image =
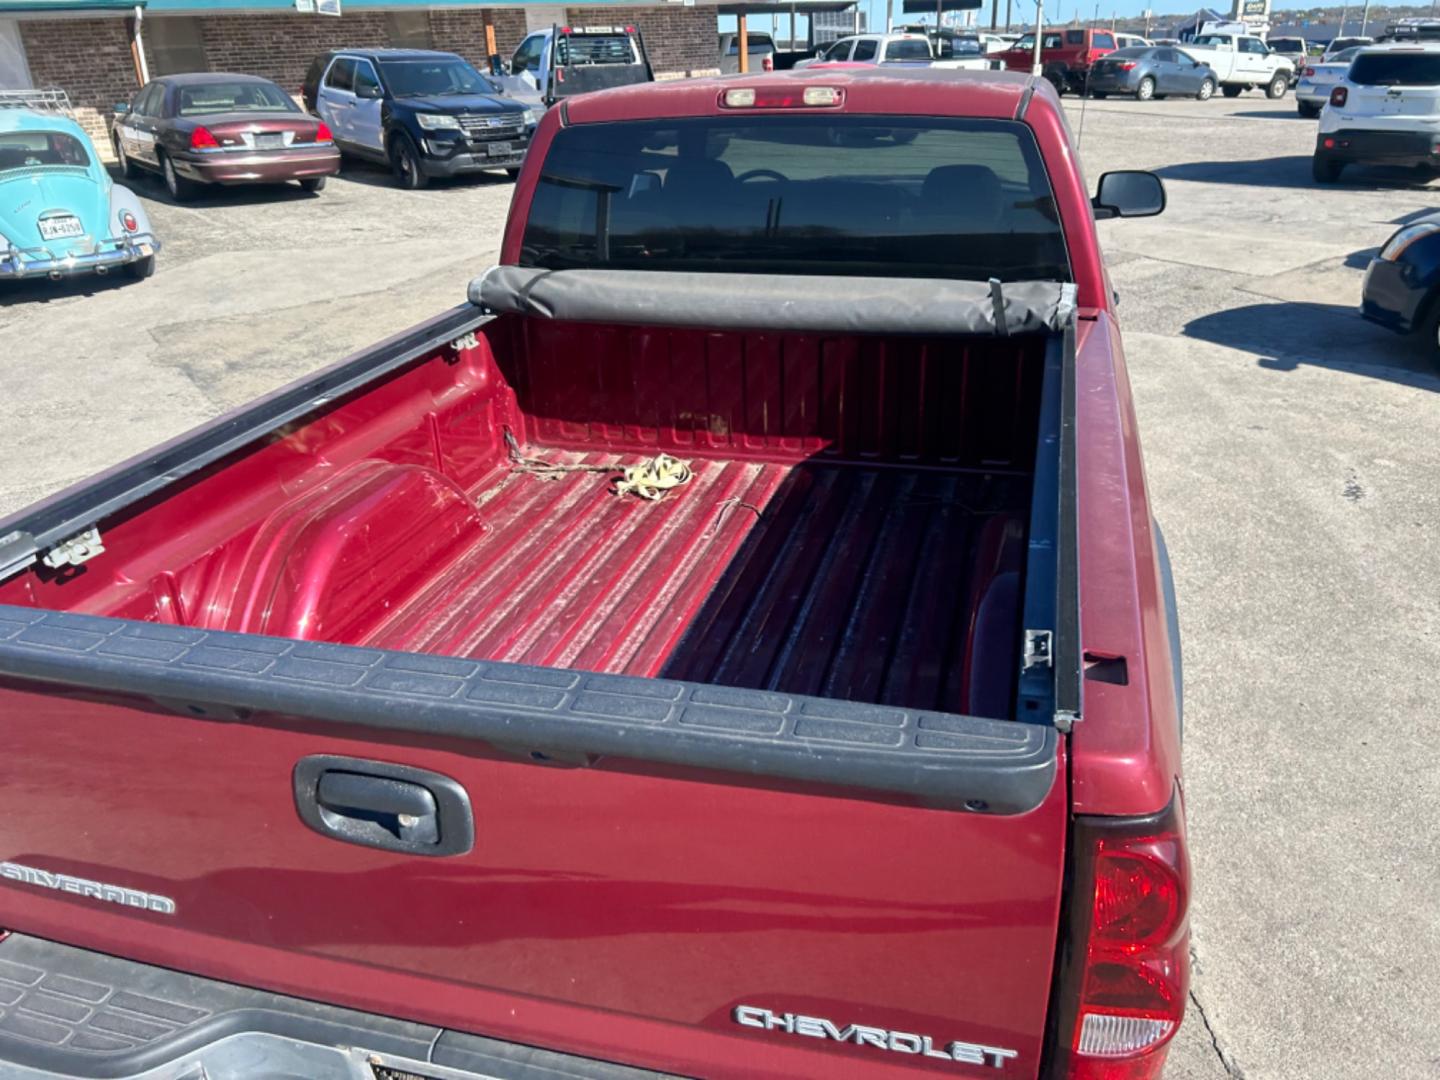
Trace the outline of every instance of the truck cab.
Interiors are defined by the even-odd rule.
[[[510,75],[539,96],[547,108],[561,98],[585,92],[653,81],[654,76],[642,36],[635,26],[590,25],[586,26],[553,25],[550,29],[531,33],[521,41],[510,61]]]

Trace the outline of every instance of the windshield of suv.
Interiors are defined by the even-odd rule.
[[[457,58],[380,60],[380,69],[384,80],[395,98],[499,93],[499,88],[468,63]]]
[[[179,87],[177,93],[177,115],[184,117],[236,112],[301,112],[293,100],[276,86],[268,83],[242,81],[226,83],[221,82]]]
[[[534,194],[520,256],[521,265],[552,269],[591,267],[630,269],[931,277],[1070,280],[1068,258],[1049,181],[1029,127],[1014,121],[909,117],[772,115],[578,125],[556,131]]]
[[[89,168],[90,157],[83,143],[71,135],[59,132],[16,132],[0,135],[0,173],[18,170],[49,166]]]
[[[1362,85],[1389,86],[1440,86],[1440,52],[1395,52],[1361,52],[1352,63],[1348,76],[1350,82]]]

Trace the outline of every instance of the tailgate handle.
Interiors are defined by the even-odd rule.
[[[465,789],[453,779],[414,767],[317,754],[298,763],[293,777],[296,802],[301,819],[315,831],[337,840],[394,851],[427,855],[464,854],[473,847],[474,831],[471,807]]]
[[[426,788],[410,782],[349,772],[329,771],[321,776],[317,793],[322,815],[338,830],[370,831],[377,827],[402,842],[417,844],[435,844],[439,834],[434,796]]]

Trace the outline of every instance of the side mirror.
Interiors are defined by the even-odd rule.
[[[383,95],[381,88],[379,86],[371,84],[355,87],[356,98],[370,100],[380,99]]]
[[[127,115],[130,111],[130,107],[128,103],[119,103],[114,106],[113,111],[116,116]]]
[[[1155,174],[1144,171],[1116,171],[1102,174],[1092,204],[1097,219],[1154,216],[1163,212],[1166,206],[1166,195],[1163,184]]]
[[[523,74],[526,69],[525,60],[521,57],[517,56],[512,59],[510,66],[511,74],[518,76]]]

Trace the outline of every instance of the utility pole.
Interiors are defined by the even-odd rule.
[[[1007,4],[1007,11],[1005,28],[1007,33],[1010,32],[1012,23],[1012,0],[1006,0]],[[1437,1],[1436,0],[1432,0],[1432,4]]]
[[[992,0],[992,15],[990,28],[992,32],[996,31],[998,28],[998,0]]]
[[[1033,50],[1033,58],[1032,75],[1038,77],[1042,74],[1041,49],[1043,36],[1044,16],[1044,0],[1037,0],[1036,29]]]
[[[1338,29],[1334,37],[1341,37],[1345,36],[1345,27],[1348,11],[1348,6],[1342,6],[1342,10]]]
[[[885,25],[886,33],[892,32],[893,28],[893,0],[886,0],[886,23]]]

